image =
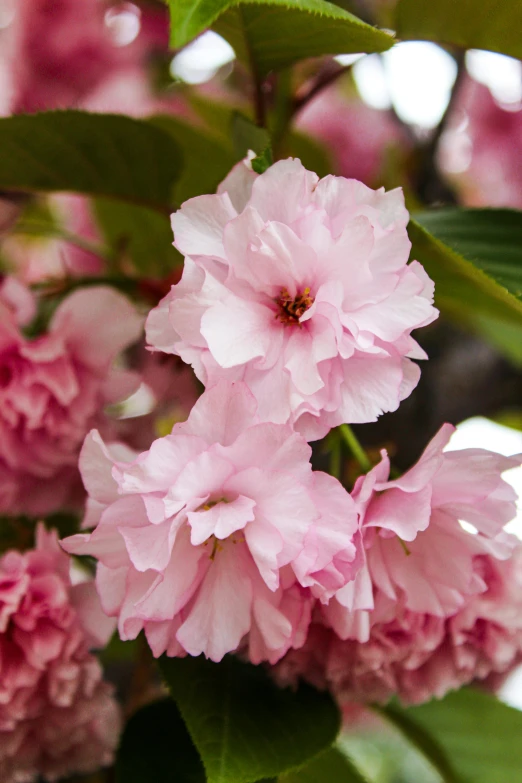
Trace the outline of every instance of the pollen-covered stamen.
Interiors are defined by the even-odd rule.
[[[297,292],[294,298],[291,296],[286,288],[281,289],[280,296],[275,300],[280,309],[274,316],[284,324],[299,324],[300,319],[305,312],[309,309],[314,302],[314,298],[310,293],[310,288],[306,287],[302,293]]]

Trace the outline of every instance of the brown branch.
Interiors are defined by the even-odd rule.
[[[351,70],[352,65],[333,67],[333,60],[323,68],[322,74],[321,71],[308,90],[302,95],[296,95],[293,104],[291,112],[291,118],[300,111],[315,97],[326,88],[334,83],[342,76]]]

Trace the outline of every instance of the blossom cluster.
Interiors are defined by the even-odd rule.
[[[34,338],[27,337],[22,328],[32,320],[35,307],[32,297],[25,288],[9,277],[0,289],[0,513],[41,515],[80,505],[83,500],[77,466],[79,450],[88,430],[97,425],[109,433],[111,424],[103,412],[104,406],[126,398],[138,385],[138,375],[113,367],[113,361],[122,349],[135,342],[141,332],[142,320],[131,303],[123,296],[109,287],[95,286],[75,291],[66,297],[55,311],[46,331]]]
[[[70,773],[89,773],[111,762],[119,734],[120,715],[111,685],[103,680],[100,665],[88,648],[105,646],[113,629],[113,622],[102,613],[92,582],[81,582],[72,586],[69,575],[69,559],[59,546],[56,533],[49,533],[41,525],[37,531],[36,548],[24,554],[11,550],[0,558],[0,777],[4,783],[29,783],[42,775],[48,780],[56,780]]]
[[[513,578],[520,555],[515,539],[503,530],[515,514],[515,493],[501,475],[522,461],[481,450],[447,451],[453,426],[444,424],[415,466],[399,478],[391,478],[388,454],[348,491],[335,477],[311,468],[309,441],[321,438],[337,426],[373,420],[384,411],[395,410],[417,383],[420,371],[413,359],[426,358],[410,332],[434,320],[433,285],[418,261],[409,261],[408,218],[401,191],[373,191],[359,182],[330,176],[320,180],[292,158],[256,175],[248,160],[236,166],[214,195],[191,198],[172,218],[176,247],[186,256],[182,278],[148,316],[146,330],[150,349],[182,357],[206,388],[186,419],[142,452],[132,453],[93,430],[84,442],[79,466],[89,498],[84,523],[86,530],[61,542],[68,552],[98,559],[96,583],[104,611],[117,619],[121,639],[133,639],[143,630],[155,656],[204,655],[217,662],[233,651],[256,664],[267,662],[280,683],[293,683],[300,677],[331,690],[339,700],[386,700],[395,693],[406,701],[421,701],[476,678],[507,671],[520,657],[522,638],[519,595]]]
[[[122,723],[119,704],[96,655],[116,629],[124,642],[143,635],[154,656],[206,656],[217,663],[228,653],[265,667],[281,686],[294,686],[301,679],[330,692],[347,711],[354,702],[423,702],[474,680],[500,680],[522,660],[522,546],[504,529],[515,514],[515,494],[501,475],[522,461],[483,450],[451,451],[452,425],[444,425],[412,468],[399,478],[387,454],[353,483],[351,470],[312,470],[312,458],[339,449],[346,425],[372,422],[397,408],[416,388],[426,354],[411,333],[435,321],[434,285],[419,262],[411,259],[403,190],[371,189],[382,181],[407,181],[414,191],[420,137],[390,112],[369,108],[342,79],[324,88],[303,68],[295,97],[297,147],[309,154],[318,142],[335,175],[320,178],[295,159],[280,160],[259,175],[248,158],[235,166],[214,194],[190,199],[172,216],[174,243],[185,264],[160,281],[134,260],[134,242],[101,224],[104,204],[77,193],[32,194],[7,190],[0,193],[0,776],[3,783],[33,783],[92,773],[113,763]],[[69,108],[144,117],[160,112],[185,122],[187,139],[201,127],[203,148],[210,119],[243,105],[242,78],[189,89],[174,84],[167,4],[148,0],[0,0],[0,116]],[[439,166],[467,205],[522,206],[521,106],[501,104],[488,88],[464,76],[452,100],[437,152]],[[77,561],[68,555],[96,558],[96,581]],[[197,109],[205,93],[228,108]],[[193,152],[182,132],[179,147],[189,161]]]

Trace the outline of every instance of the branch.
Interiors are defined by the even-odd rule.
[[[295,115],[317,95],[326,88],[332,84],[345,74],[352,68],[352,64],[345,66],[339,66],[333,67],[333,61],[326,65],[313,82],[310,88],[302,95],[296,95],[293,104],[291,112],[291,118]]]
[[[465,64],[465,50],[460,50],[454,55],[457,65],[457,74],[446,111],[428,141],[420,150],[420,159],[416,180],[416,190],[418,195],[425,203],[430,204],[440,202],[454,204],[458,202],[455,191],[441,174],[436,162],[436,156],[440,141],[446,129],[458,96],[461,84],[466,73]]]

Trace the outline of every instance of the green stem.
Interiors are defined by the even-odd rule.
[[[365,473],[372,469],[372,464],[362,446],[359,442],[350,426],[346,424],[341,424],[339,430],[344,440],[351,452],[353,456],[357,461]]]
[[[62,240],[96,256],[108,263],[112,260],[112,256],[109,251],[90,241],[73,233],[45,223],[36,221],[24,221],[22,220],[13,228],[12,233],[28,236],[40,236]]]
[[[330,472],[332,476],[340,480],[341,476],[341,441],[337,432],[333,430],[330,440]]]

